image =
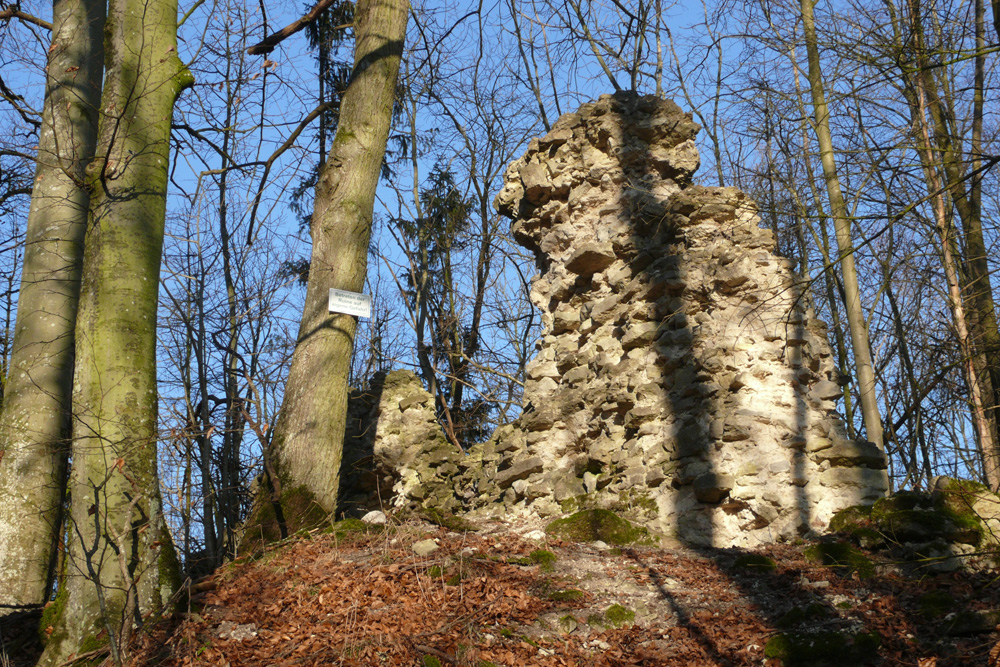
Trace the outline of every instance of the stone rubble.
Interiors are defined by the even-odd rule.
[[[356,391],[350,396],[341,470],[341,510],[362,516],[370,510],[392,509],[423,504],[440,512],[451,513],[461,508],[461,502],[451,490],[464,455],[446,438],[437,422],[433,398],[413,372],[397,370],[373,378],[367,391]]]
[[[461,506],[482,514],[548,516],[585,507],[603,507],[625,512],[655,531],[694,545],[749,546],[824,531],[836,510],[876,500],[887,492],[886,457],[872,443],[849,441],[835,402],[843,394],[823,323],[816,318],[790,261],[775,255],[772,231],[760,227],[753,203],[740,190],[691,185],[699,160],[694,141],[698,126],[672,102],[630,93],[607,95],[560,118],[547,135],[530,143],[527,153],[509,167],[496,207],[512,219],[514,239],[534,253],[539,273],[532,282],[531,299],[542,313],[543,334],[526,375],[523,415],[462,455],[442,436],[434,421],[433,400],[414,377],[382,390],[376,430],[370,435],[382,481],[392,481],[393,504],[421,504],[449,512]]]

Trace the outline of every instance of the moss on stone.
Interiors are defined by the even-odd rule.
[[[572,589],[562,590],[554,591],[548,594],[548,599],[555,602],[573,602],[582,599],[585,595],[583,591]]]
[[[443,512],[433,507],[425,507],[420,512],[421,516],[432,523],[456,532],[475,532],[479,529],[464,517],[446,512]]]
[[[442,663],[437,657],[430,655],[424,655],[422,659],[422,663],[423,667],[442,667]]]
[[[568,517],[553,521],[546,526],[545,532],[553,537],[573,542],[585,542],[602,541],[608,544],[620,545],[639,544],[651,544],[652,540],[646,528],[637,526],[608,510],[600,509],[592,509],[578,512]]]
[[[743,553],[738,556],[734,562],[734,566],[740,568],[749,569],[757,571],[773,571],[777,568],[774,560],[762,554],[748,553]]]
[[[935,510],[926,496],[912,492],[900,492],[893,496],[877,500],[872,509],[872,518],[879,531],[896,541],[909,541],[931,539],[935,536],[941,536],[949,532],[949,520],[946,514]]]
[[[845,508],[836,512],[829,522],[829,527],[831,531],[848,531],[858,524],[870,521],[872,513],[872,505],[857,505]]]
[[[604,612],[595,613],[588,616],[587,620],[587,624],[594,627],[617,628],[633,623],[635,618],[635,612],[626,608],[619,604],[614,604],[606,609]]]
[[[557,560],[557,556],[552,552],[541,548],[530,553],[528,557],[531,562],[538,565],[542,571],[552,571]]]
[[[841,510],[831,519],[830,528],[866,548],[875,548],[906,543],[929,545],[943,545],[946,550],[948,543],[961,543],[981,548],[988,535],[987,527],[976,511],[977,503],[995,496],[984,485],[974,481],[943,478],[938,481],[934,492],[902,491],[876,501],[871,507],[857,506]],[[907,558],[922,557],[926,549],[908,551]]]
[[[970,480],[946,479],[933,494],[935,508],[945,514],[956,527],[959,533],[965,533],[955,536],[960,540],[978,546],[982,543],[985,533],[982,521],[973,509],[979,499],[985,496],[995,495],[985,486]]]
[[[560,618],[558,623],[561,630],[567,634],[572,632],[578,627],[578,621],[573,615],[567,614]]]
[[[590,503],[588,494],[581,494],[583,495],[574,496],[563,500],[559,503],[561,510],[565,513],[570,513],[575,512],[585,507]]]
[[[617,628],[629,624],[633,624],[635,617],[635,612],[626,608],[619,604],[614,604],[604,611],[603,615],[604,619],[604,626],[609,627]]]
[[[339,541],[382,531],[381,526],[367,524],[359,519],[353,518],[348,518],[336,522],[330,525],[324,532],[331,534]]]
[[[978,546],[982,540],[983,534],[982,523],[971,508],[981,494],[988,491],[977,483],[964,480],[948,480],[931,495],[913,491],[904,491],[876,501],[872,508],[871,515],[872,524],[876,530],[895,542],[924,542],[941,539],[966,543]]]
[[[881,643],[879,635],[875,632],[850,635],[836,632],[818,632],[814,633],[783,633],[773,636],[764,647],[765,659],[780,659],[785,667],[804,665],[808,666],[841,665],[851,662],[869,663],[877,657],[877,650]]]
[[[834,514],[830,521],[829,526],[830,531],[840,533],[866,548],[874,548],[885,543],[884,537],[875,526],[872,517],[872,505],[856,505],[841,510]]]
[[[621,504],[624,509],[631,508],[638,508],[644,513],[650,515],[656,515],[658,512],[658,507],[656,501],[647,490],[632,488],[627,488],[620,492],[619,497]]]
[[[44,607],[39,624],[39,636],[43,645],[47,644],[50,634],[46,631],[50,626],[54,629],[59,627],[59,620],[67,602],[68,594],[64,579],[60,576],[60,585],[54,600]]]
[[[856,572],[861,579],[868,578],[875,574],[875,564],[860,551],[847,542],[825,542],[812,545],[803,550],[803,554],[807,560],[847,572]]]

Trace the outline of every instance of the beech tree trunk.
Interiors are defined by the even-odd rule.
[[[868,440],[884,450],[882,424],[875,392],[875,379],[869,344],[869,338],[860,296],[849,215],[840,187],[829,124],[829,110],[826,103],[814,19],[814,0],[801,0],[801,11],[808,64],[808,74],[815,118],[815,129],[837,242],[845,295],[845,307],[855,363],[862,414]]]
[[[39,605],[47,601],[50,592],[64,500],[70,436],[74,340],[89,192],[84,186],[84,169],[94,155],[103,68],[102,44],[105,7],[103,0],[54,0],[52,42],[48,57],[46,91],[27,231],[11,363],[0,419],[0,605]]]
[[[355,41],[354,67],[340,110],[337,130],[317,184],[311,228],[312,250],[306,300],[281,410],[268,459],[269,488],[263,489],[244,535],[244,540],[272,539],[327,519],[336,509],[348,393],[348,379],[357,320],[351,316],[327,312],[329,288],[361,292],[364,286],[375,194],[388,136],[409,8],[408,0],[358,0],[354,22]]]
[[[160,264],[164,229],[171,117],[175,99],[194,80],[178,58],[176,46],[177,0],[111,0],[104,41],[106,69],[96,156],[86,170],[91,196],[76,337],[71,497],[66,563],[50,637],[40,665],[57,665],[82,647],[108,642],[115,663],[123,659],[120,649],[141,621],[141,614],[159,607],[162,594],[176,584],[176,556],[162,517],[156,462],[156,320]]]
[[[950,208],[945,205],[945,194],[936,194],[943,188],[963,223],[965,252],[964,275],[959,271],[959,244],[953,233],[945,233],[942,241],[950,244],[943,249],[945,263],[953,261],[957,295],[952,295],[951,277],[948,273],[950,301],[959,301],[959,310],[952,309],[970,393],[970,403],[987,482],[994,491],[1000,487],[1000,336],[981,218],[981,174],[967,174],[962,153],[962,137],[955,120],[954,103],[945,78],[938,80],[927,56],[921,5],[918,0],[910,0],[909,5],[910,30],[917,68],[910,76],[914,92],[907,94],[915,122],[921,133],[921,157],[935,209],[938,226],[947,224],[946,232],[951,232]],[[981,2],[976,2],[976,37],[978,46],[975,67],[974,118],[971,144],[968,156],[974,171],[981,166],[983,82],[984,9]],[[927,115],[932,123],[928,129]]]

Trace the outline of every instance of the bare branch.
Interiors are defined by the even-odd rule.
[[[258,191],[255,197],[249,220],[247,236],[247,246],[251,245],[253,240],[253,228],[265,185],[272,166],[276,159],[295,144],[295,142],[302,131],[325,111],[335,106],[336,102],[327,102],[319,105],[301,121],[285,142],[272,154],[264,164],[264,170]]]
[[[319,0],[315,6],[306,14],[279,31],[267,37],[257,44],[248,48],[247,53],[253,55],[262,55],[270,53],[281,41],[302,30],[318,18],[321,13],[332,5],[337,0]],[[343,24],[333,29],[338,30],[350,28],[354,24]]]
[[[26,23],[33,24],[47,30],[51,31],[53,27],[51,23],[12,7],[0,11],[0,20],[10,20],[16,18]]]

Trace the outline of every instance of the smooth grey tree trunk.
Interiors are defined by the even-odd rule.
[[[94,154],[101,90],[105,4],[102,0],[54,0],[52,42],[48,57],[46,88],[36,170],[26,232],[25,251],[11,362],[0,420],[0,605],[38,605],[48,601],[63,510],[70,436],[74,341],[89,193],[84,184],[84,169]]]
[[[341,106],[337,131],[317,184],[311,229],[312,251],[306,299],[281,411],[269,456],[270,488],[264,489],[244,533],[244,543],[277,538],[282,533],[322,521],[336,511],[348,391],[348,381],[356,324],[353,316],[328,313],[327,304],[330,287],[360,292],[364,286],[375,194],[388,136],[409,8],[408,0],[358,0],[353,28],[355,35],[354,69]]]
[[[157,608],[176,581],[176,555],[163,523],[156,464],[156,314],[165,214],[171,117],[175,100],[193,78],[176,56],[177,0],[111,0],[105,42],[106,71],[96,156],[86,170],[91,196],[76,337],[71,495],[67,556],[52,633],[39,664],[55,666],[80,649],[107,642],[114,662],[123,660],[121,648],[141,621],[141,614]]]
[[[800,4],[808,63],[808,76],[815,118],[815,128],[837,242],[845,295],[845,307],[852,344],[862,413],[867,439],[884,449],[882,424],[875,389],[876,385],[865,318],[862,306],[855,262],[850,219],[840,186],[829,124],[829,109],[826,102],[814,20],[814,0],[802,0]]]

